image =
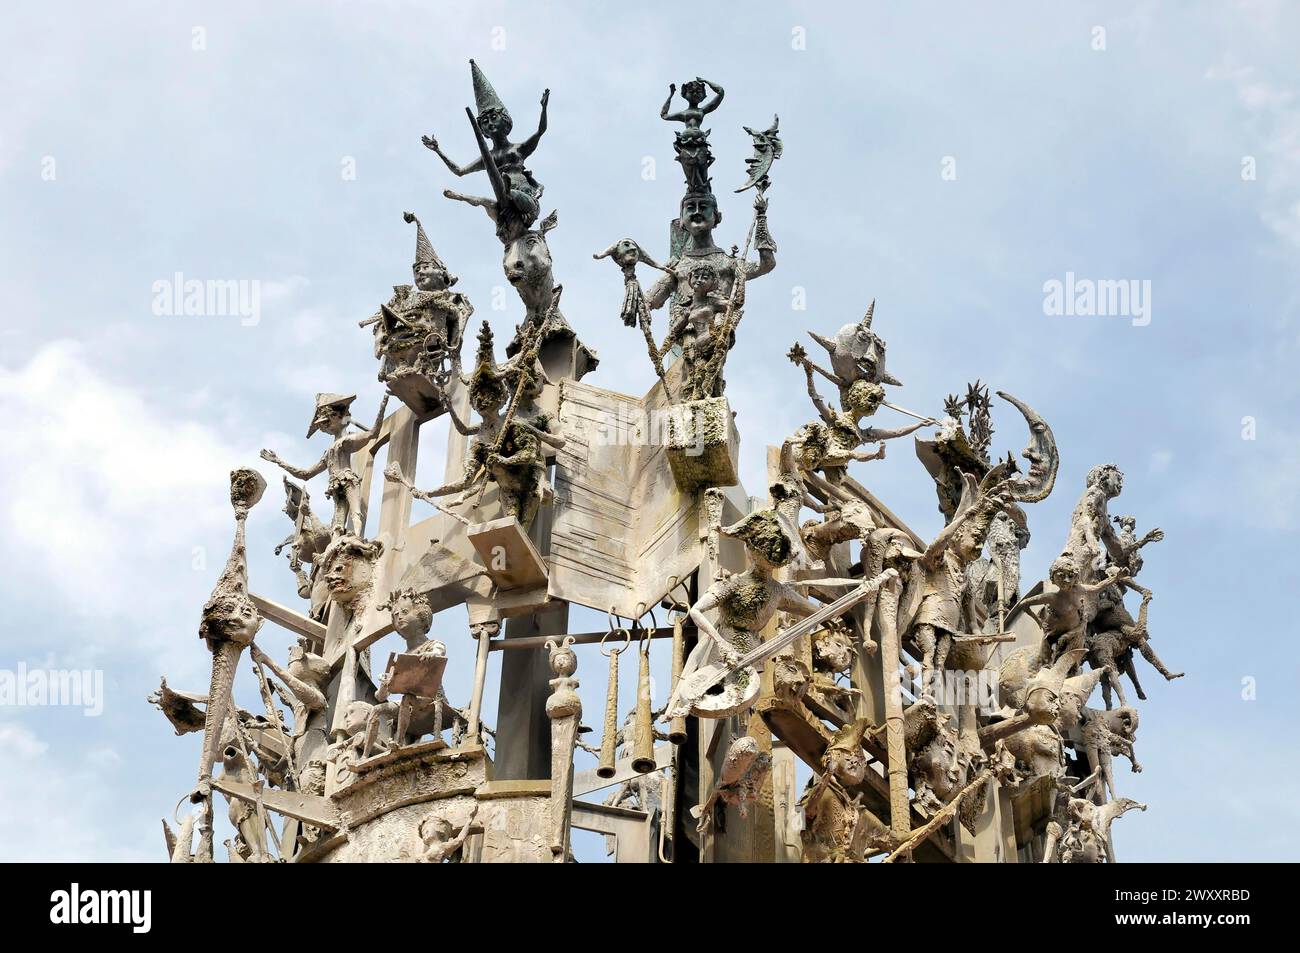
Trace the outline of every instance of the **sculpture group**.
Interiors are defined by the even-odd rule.
[[[385,395],[369,428],[352,421],[353,394],[319,393],[306,435],[329,440],[317,463],[296,467],[268,448],[261,457],[281,469],[290,532],[273,551],[286,554],[301,607],[286,607],[250,591],[245,522],[268,482],[253,468],[230,474],[236,540],[199,625],[213,665],[206,695],[161,686],[151,699],[180,734],[202,734],[198,776],[177,831],[164,822],[173,862],[214,860],[214,798],[224,798],[232,831],[225,856],[236,862],[374,860],[490,862],[569,861],[572,826],[602,831],[620,860],[1113,862],[1112,821],[1141,804],[1119,795],[1115,756],[1140,769],[1134,750],[1142,693],[1135,656],[1175,680],[1150,643],[1151,590],[1138,583],[1145,548],[1164,536],[1110,510],[1124,483],[1116,465],[1093,466],[1047,578],[1027,586],[1019,558],[1030,537],[1028,508],[1054,491],[1061,459],[1053,429],[1026,401],[976,382],[931,415],[901,405],[872,301],[861,319],[810,333],[815,353],[793,343],[787,392],[808,395],[807,421],[768,453],[768,498],[753,505],[737,484],[738,431],[726,395],[727,361],[750,303],[746,285],[777,267],[767,199],[783,148],[776,117],[751,139],[740,193],[754,192],[742,242],[723,250],[710,120],[726,97],[721,85],[697,77],[671,89],[659,115],[677,128],[672,149],[685,179],[664,255],[627,236],[594,253],[620,269],[619,319],[642,337],[657,383],[640,399],[583,383],[599,360],[565,318],[546,235],[559,223],[531,166],[547,128],[548,89],[535,134],[514,143],[512,116],[478,65],[470,61],[475,110],[466,110],[478,157],[458,165],[431,134],[422,140],[456,177],[486,175],[490,195],[443,193],[488,213],[524,314],[499,360],[491,326],[480,323],[472,362],[461,356],[474,309],[416,216],[413,276],[367,319]],[[871,472],[909,436],[945,524],[930,541],[919,537],[869,490]],[[578,650],[598,642],[610,669],[602,738],[590,743],[577,690]],[[631,404],[667,418],[658,442],[617,449],[593,436],[592,418]],[[422,425],[444,415],[450,424],[446,480],[425,490],[416,485],[415,454]],[[1009,407],[1029,428],[1023,462],[993,455],[995,412]],[[442,686],[448,664],[474,659],[473,696],[459,707]],[[620,726],[619,656],[633,649],[638,663],[637,697]],[[491,652],[502,654],[496,730],[482,720]],[[606,614],[608,632],[569,633],[569,604]],[[231,690],[244,663],[263,710],[237,706]],[[314,513],[307,482],[319,476],[331,513]],[[397,648],[378,669],[370,649],[390,634]],[[291,634],[283,663],[263,622]],[[672,675],[656,700],[651,689],[654,662]],[[595,771],[574,770],[578,748],[599,759]],[[812,773],[802,792],[793,787],[796,760]],[[380,514],[367,513],[372,488],[383,488]],[[433,514],[411,523],[416,500]],[[629,552],[627,573],[607,554]]]

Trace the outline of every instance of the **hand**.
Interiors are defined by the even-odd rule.
[[[549,99],[550,90],[549,89],[545,89],[541,99],[541,105],[544,110],[547,107]]]
[[[1163,541],[1165,537],[1164,531],[1158,528],[1154,528],[1143,536],[1142,545]]]
[[[670,83],[670,95],[676,93],[677,89],[675,83]]]
[[[277,455],[274,451],[267,449],[263,449],[259,452],[259,456],[266,461],[278,464],[280,461]]]
[[[878,444],[878,449],[875,455],[875,459],[880,460],[885,458],[886,454],[886,445],[883,441]]]
[[[440,152],[440,147],[435,137],[431,133],[431,135],[422,136],[421,140],[424,146],[429,149],[436,152]]]
[[[384,473],[386,479],[391,482],[406,483],[405,478],[399,466],[396,462],[392,462],[385,468]]]
[[[768,200],[762,191],[756,192],[753,206],[756,212],[761,215],[766,213],[768,206]]]

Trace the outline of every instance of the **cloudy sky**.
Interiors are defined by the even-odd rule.
[[[698,4],[371,3],[29,4],[8,11],[0,40],[0,299],[0,411],[9,437],[0,479],[0,522],[11,551],[0,585],[6,609],[0,668],[102,669],[104,712],[0,706],[0,859],[162,859],[159,821],[193,782],[195,738],[178,739],[144,699],[165,672],[172,685],[203,689],[208,658],[196,635],[199,611],[229,548],[228,470],[257,461],[259,446],[305,464],[323,449],[302,439],[316,390],[358,393],[357,416],[368,419],[380,395],[369,336],[355,325],[409,275],[413,238],[400,213],[415,210],[481,315],[507,336],[522,310],[501,279],[499,247],[482,212],[443,200],[442,188],[484,189],[482,181],[456,182],[419,139],[432,131],[461,162],[473,157],[467,58],[480,61],[526,135],[549,87],[551,127],[531,165],[561,223],[550,239],[570,321],[603,359],[593,383],[639,395],[653,383],[638,336],[619,322],[620,275],[590,253],[627,234],[662,253],[681,188],[670,128],[657,117],[669,84],[702,74],[728,90],[711,122],[724,245],[743,242],[748,200],[729,191],[743,181],[746,135],[779,113],[786,149],[769,196],[778,270],[754,284],[728,376],[750,493],[762,487],[764,450],[809,418],[800,376],[782,355],[809,328],[829,331],[859,316],[872,296],[904,404],[932,414],[976,377],[1027,400],[1051,421],[1063,453],[1056,493],[1033,509],[1025,576],[1039,577],[1060,547],[1087,468],[1113,460],[1128,474],[1118,511],[1168,533],[1145,559],[1155,646],[1187,678],[1168,685],[1145,667],[1138,775],[1119,768],[1120,792],[1151,804],[1116,827],[1121,859],[1294,859],[1300,851],[1299,773],[1290,755],[1296,718],[1295,540],[1300,528],[1300,281],[1300,76],[1293,53],[1300,12],[1282,4],[843,4],[843,11],[755,1],[717,14]],[[925,537],[941,526],[930,481],[903,440],[856,475]],[[1135,281],[1150,290],[1147,317],[1046,314],[1044,286],[1077,279]],[[256,315],[159,314],[156,286],[183,278],[258,283]],[[270,549],[288,530],[274,487],[249,520],[254,589],[292,604],[292,576]],[[439,620],[461,686],[473,661],[460,616]],[[1024,424],[1006,404],[995,408],[995,453],[1022,447]],[[443,469],[437,432],[427,437],[419,471],[426,485]],[[598,711],[602,672],[587,666],[588,711]],[[261,642],[282,653],[290,638],[266,629]]]

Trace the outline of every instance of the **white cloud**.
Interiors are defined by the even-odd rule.
[[[1262,221],[1275,233],[1290,243],[1300,246],[1300,171],[1300,98],[1295,90],[1274,83],[1254,67],[1241,65],[1230,55],[1206,71],[1206,78],[1231,84],[1247,117],[1248,139],[1243,140],[1243,154],[1250,154],[1251,141],[1261,147],[1261,154],[1256,156],[1258,181],[1265,191],[1260,213]]]
[[[59,341],[44,346],[21,368],[0,367],[0,412],[6,421],[11,452],[0,474],[0,522],[12,551],[23,555],[1,585],[20,601],[36,590],[58,598],[61,611],[93,617],[101,622],[95,641],[147,638],[148,624],[183,611],[166,592],[141,599],[141,581],[174,577],[178,559],[189,565],[193,551],[232,523],[226,483],[228,470],[250,459],[249,451],[236,449],[204,425],[171,418],[139,390],[107,379],[89,362],[85,348],[75,342]],[[207,556],[210,568],[226,558],[223,554]],[[107,625],[112,618],[129,619],[132,625]]]
[[[12,721],[0,723],[0,763],[18,769],[0,771],[0,861],[136,861],[161,859],[161,835],[156,853],[150,854],[143,846],[126,848],[112,839],[121,834],[108,819],[122,816],[121,806],[114,806],[101,779],[85,767],[77,752],[71,752],[67,763],[62,763],[53,756],[50,746],[25,727]],[[138,806],[127,805],[132,813]]]

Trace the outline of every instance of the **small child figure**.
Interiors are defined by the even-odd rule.
[[[681,94],[688,104],[686,108],[674,113],[669,112],[674,95],[677,91],[676,84],[670,84],[670,93],[661,110],[661,118],[667,121],[682,122],[687,130],[698,130],[705,116],[715,110],[723,100],[724,92],[723,88],[709,81],[697,77],[682,84]],[[716,95],[711,101],[701,106],[707,92],[706,87],[713,90]]]

